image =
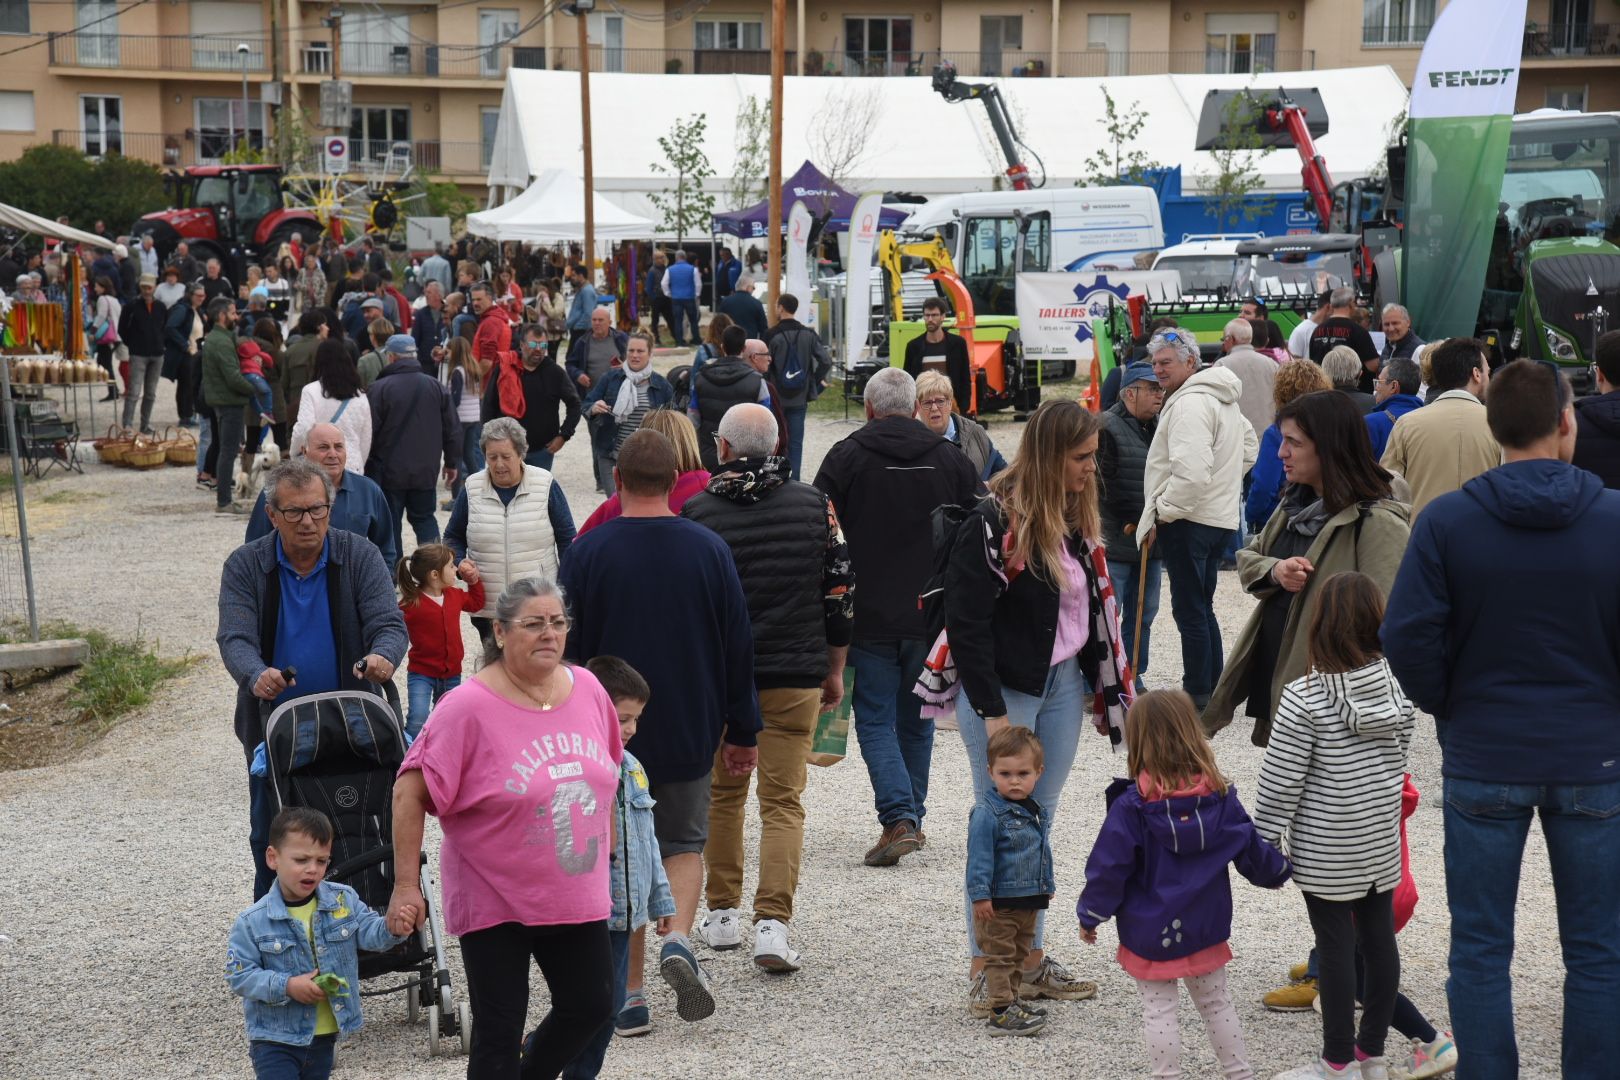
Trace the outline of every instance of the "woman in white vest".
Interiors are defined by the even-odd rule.
[[[473,616],[472,623],[486,641],[491,635],[495,600],[507,585],[521,578],[537,576],[555,580],[560,563],[576,532],[565,494],[550,472],[524,462],[528,447],[522,424],[506,416],[485,423],[479,440],[486,467],[468,477],[454,503],[443,541],[461,558],[470,558],[478,567],[490,600],[484,609]]]

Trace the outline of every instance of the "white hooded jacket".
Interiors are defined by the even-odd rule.
[[[1240,519],[1242,478],[1258,458],[1258,438],[1239,407],[1244,385],[1235,373],[1222,367],[1199,370],[1166,400],[1148,454],[1144,478],[1145,506],[1136,533],[1142,537],[1158,523],[1187,520],[1221,529],[1235,529]]]

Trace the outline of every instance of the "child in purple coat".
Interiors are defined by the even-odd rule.
[[[1218,769],[1192,699],[1183,692],[1159,690],[1138,697],[1127,716],[1128,767],[1136,780],[1116,780],[1107,791],[1109,811],[1086,864],[1086,884],[1077,904],[1081,938],[1095,945],[1097,925],[1116,917],[1120,942],[1116,959],[1137,980],[1142,999],[1148,1053],[1155,1077],[1180,1077],[1180,1034],[1177,1020],[1178,980],[1183,981],[1200,1013],[1227,1080],[1252,1078],[1238,1018],[1226,989],[1225,968],[1232,956],[1229,946],[1232,900],[1227,866],[1232,863],[1254,885],[1277,889],[1290,878],[1289,860],[1259,837],[1235,792]]]

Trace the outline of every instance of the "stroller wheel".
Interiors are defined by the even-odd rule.
[[[420,1001],[421,985],[412,985],[407,990],[406,998],[407,1012],[407,1022],[413,1025],[420,1020]]]
[[[472,1018],[470,1006],[467,1002],[462,1002],[457,1005],[457,1013],[460,1044],[463,1055],[470,1055]]]
[[[440,1019],[438,1007],[432,1007],[427,1010],[428,1028],[430,1056],[438,1057],[440,1040]]]

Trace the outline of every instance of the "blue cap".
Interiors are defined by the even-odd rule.
[[[1137,361],[1129,364],[1123,370],[1120,384],[1121,390],[1139,381],[1148,381],[1156,385],[1160,384],[1151,364],[1145,361]]]
[[[385,351],[396,355],[415,355],[417,351],[416,341],[408,334],[394,334],[388,338],[384,344]]]

